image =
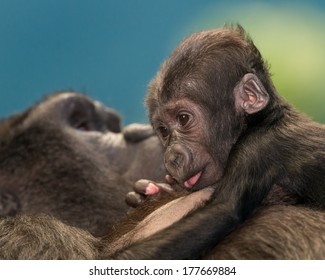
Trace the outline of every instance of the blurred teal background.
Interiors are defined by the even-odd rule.
[[[22,110],[39,100],[45,95],[54,91],[71,89],[83,92],[109,106],[116,108],[123,116],[124,124],[132,122],[147,122],[143,101],[147,85],[157,70],[161,63],[183,38],[195,31],[221,26],[227,22],[240,22],[250,34],[270,65],[276,87],[283,96],[297,107],[318,121],[325,123],[325,1],[235,1],[189,0],[126,0],[122,1],[86,0],[0,0],[0,118]]]

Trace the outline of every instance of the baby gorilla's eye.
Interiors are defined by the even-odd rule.
[[[169,133],[169,131],[167,127],[161,126],[157,128],[158,133],[164,138],[168,137]]]
[[[190,115],[183,113],[182,113],[178,115],[177,118],[178,122],[181,126],[185,126],[189,121],[190,119]]]

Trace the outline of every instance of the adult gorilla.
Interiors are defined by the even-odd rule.
[[[114,110],[106,108],[99,103],[79,94],[66,92],[50,96],[25,112],[2,121],[0,125],[0,215],[5,216],[19,214],[33,215],[42,213],[55,217],[69,225],[75,226],[86,230],[97,236],[103,234],[112,225],[121,219],[127,211],[127,206],[124,201],[125,194],[131,189],[135,180],[146,177],[161,179],[164,173],[158,141],[149,126],[133,124],[121,131],[120,117]]]

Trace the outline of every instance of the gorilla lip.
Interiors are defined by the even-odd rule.
[[[195,175],[190,178],[184,182],[184,186],[187,188],[190,188],[195,185],[200,178],[202,174],[202,171],[199,172]]]

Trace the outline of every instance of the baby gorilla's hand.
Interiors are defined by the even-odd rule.
[[[141,204],[146,200],[148,199],[153,200],[157,200],[161,199],[162,196],[175,196],[175,191],[171,186],[170,184],[164,183],[156,183],[146,179],[140,179],[135,183],[133,192],[129,192],[126,197],[126,203],[130,206],[135,208]],[[172,183],[172,181],[167,177],[166,176],[167,181]]]

